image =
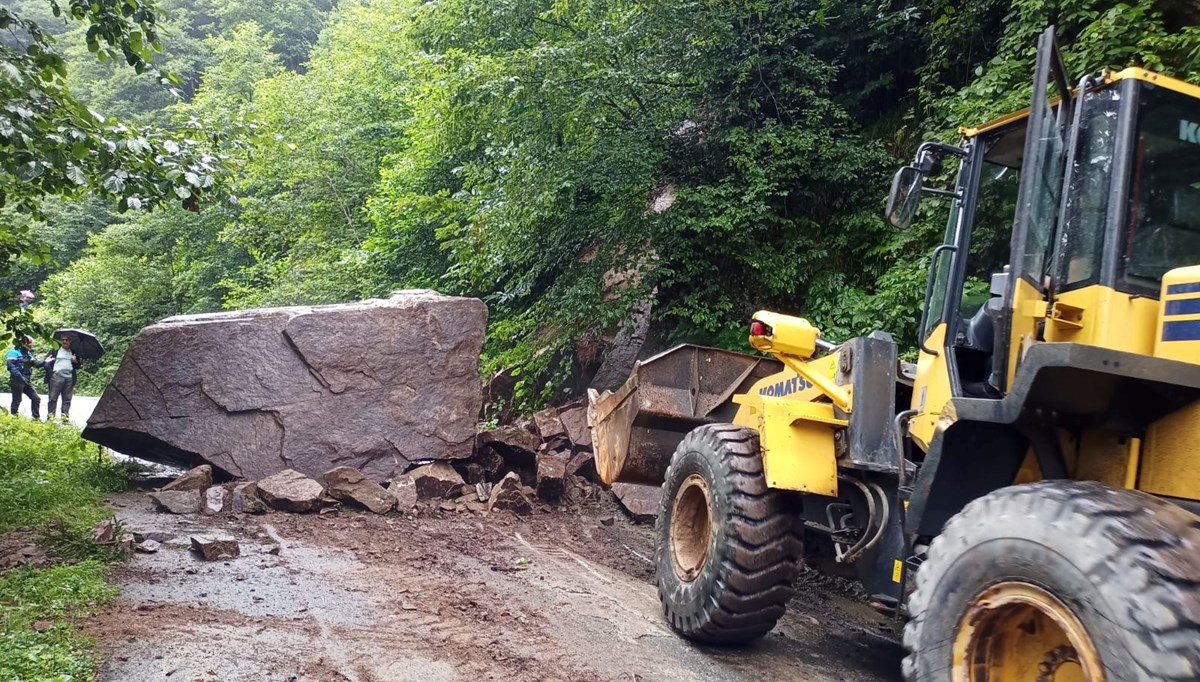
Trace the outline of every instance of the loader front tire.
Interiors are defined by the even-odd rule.
[[[667,621],[677,633],[692,640],[713,644],[744,643],[767,634],[786,610],[801,551],[796,516],[788,511],[784,494],[766,487],[757,431],[727,424],[709,424],[694,429],[683,440],[674,453],[664,481],[657,527],[658,540],[655,560],[659,595]]]
[[[1200,680],[1200,518],[1154,496],[1092,482],[1044,481],[1000,489],[973,501],[951,519],[929,547],[928,558],[917,571],[916,588],[908,600],[910,620],[905,629],[904,678],[909,682],[1006,682],[1010,680],[1096,682]]]

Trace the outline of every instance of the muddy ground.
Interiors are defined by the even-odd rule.
[[[85,626],[97,639],[103,656],[101,681],[264,682],[426,682],[492,680],[699,680],[729,682],[744,680],[878,681],[899,679],[900,652],[896,623],[876,615],[836,585],[813,576],[803,578],[787,615],[773,633],[747,649],[704,648],[677,638],[663,623],[652,578],[653,528],[629,522],[605,500],[577,513],[555,511],[520,520],[506,513],[487,516],[429,513],[412,518],[346,510],[324,515],[271,514],[238,518],[182,517],[153,512],[145,495],[131,491],[112,498],[119,518],[132,529],[177,535],[154,554],[141,554],[113,571],[124,592],[109,610]],[[241,540],[241,558],[205,563],[188,550],[188,535],[217,529]]]

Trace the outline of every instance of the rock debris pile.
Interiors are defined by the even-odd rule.
[[[581,401],[537,413],[532,421],[480,431],[474,440],[473,454],[466,458],[421,463],[381,481],[352,466],[336,466],[314,477],[289,468],[251,482],[239,480],[215,484],[213,466],[205,464],[192,469],[150,496],[160,511],[177,514],[259,514],[270,510],[295,513],[328,513],[345,505],[381,514],[396,511],[403,514],[426,512],[487,514],[505,512],[520,516],[549,511],[608,495],[596,478],[585,404]],[[621,494],[617,495],[636,521],[653,519],[653,509],[645,502],[632,505]],[[196,544],[197,551],[207,555],[206,545]],[[657,505],[657,489],[648,489]]]

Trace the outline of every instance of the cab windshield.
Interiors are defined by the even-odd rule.
[[[1138,109],[1137,132],[1130,181],[1130,200],[1122,252],[1123,279],[1129,287],[1157,294],[1163,274],[1177,267],[1200,264],[1200,101],[1150,84],[1143,84]]]

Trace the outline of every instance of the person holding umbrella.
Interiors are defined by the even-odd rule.
[[[61,400],[61,415],[64,419],[68,418],[76,380],[76,371],[80,365],[80,359],[72,349],[72,334],[59,331],[54,335],[60,347],[46,356],[44,364],[47,373],[48,397],[47,419],[54,418],[56,411],[56,406]]]
[[[6,353],[6,366],[10,375],[9,383],[12,396],[10,411],[15,416],[18,412],[23,395],[28,396],[31,402],[31,411],[34,421],[40,421],[40,399],[32,384],[32,378],[31,365],[37,365],[37,360],[31,351],[33,339],[25,335],[20,335],[15,340],[14,347]]]

